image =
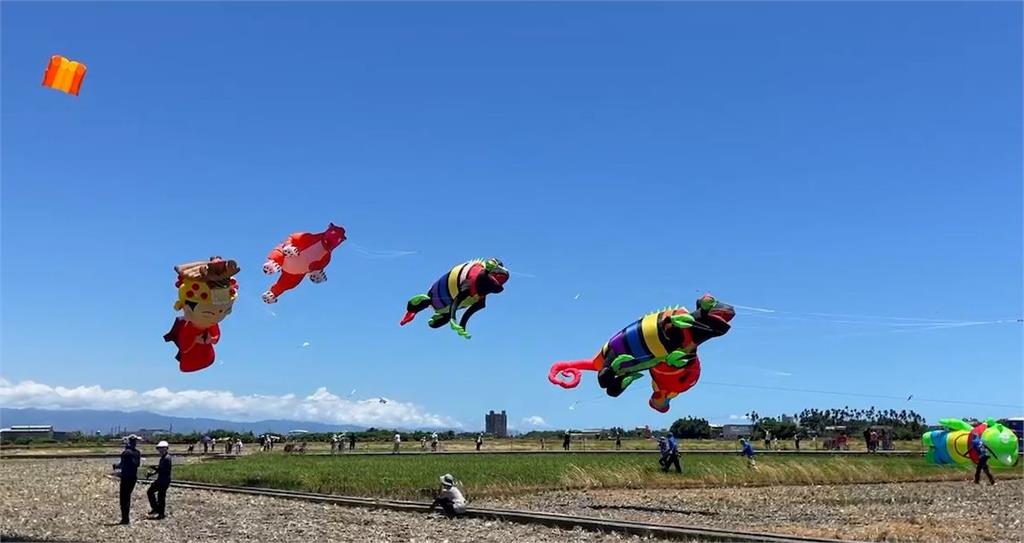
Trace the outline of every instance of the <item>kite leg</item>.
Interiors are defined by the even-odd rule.
[[[617,375],[611,368],[605,367],[598,372],[598,380],[601,387],[606,390],[607,394],[612,397],[618,397],[632,382],[643,377],[642,373],[634,373],[626,375]]]
[[[670,400],[677,396],[679,393],[667,392],[658,390],[657,385],[652,382],[654,388],[649,401],[649,406],[659,412],[664,413],[668,412],[670,408]]]
[[[300,283],[304,276],[299,274],[292,274],[282,271],[276,283],[266,292],[262,296],[263,301],[267,303],[275,303],[280,295],[296,286]]]
[[[642,372],[655,366],[662,360],[652,357],[636,358],[631,355],[624,354],[616,357],[609,365],[612,370],[618,375],[625,375]]]
[[[264,273],[270,275],[276,273],[281,270],[284,263],[285,256],[280,248],[274,248],[268,255],[268,260],[264,263],[263,268]]]
[[[445,325],[450,321],[450,317],[447,311],[443,309],[437,311],[431,318],[428,324],[431,328],[439,328]]]
[[[407,304],[407,313],[400,322],[400,325],[403,326],[414,319],[417,313],[425,309],[431,305],[431,299],[429,296],[420,294],[411,298]]]

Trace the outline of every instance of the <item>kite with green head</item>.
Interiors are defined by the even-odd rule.
[[[949,418],[938,421],[945,429],[926,432],[921,439],[927,450],[926,459],[937,464],[958,464],[963,465],[978,464],[978,451],[969,445],[974,435],[980,436],[984,446],[998,463],[1007,466],[1014,466],[1019,459],[1018,438],[1011,429],[991,418],[973,427],[964,420]]]

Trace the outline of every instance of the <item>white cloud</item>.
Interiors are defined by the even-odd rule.
[[[303,348],[307,348],[311,345],[310,342],[306,341],[307,342],[303,342],[301,346]]]
[[[745,420],[743,421],[749,420],[747,416],[745,415],[738,415],[732,414],[728,416],[729,420]]]
[[[90,409],[126,411],[143,410],[169,415],[219,418],[237,421],[254,421],[266,419],[283,419],[300,421],[371,426],[427,427],[438,426],[461,428],[462,424],[448,417],[425,412],[415,404],[393,400],[381,404],[378,399],[356,400],[338,397],[322,386],[308,396],[302,397],[291,393],[283,395],[237,395],[233,392],[220,390],[187,390],[173,391],[163,387],[141,392],[129,389],[105,389],[97,385],[70,388],[48,385],[28,380],[14,384],[0,377],[0,405],[13,408],[24,407],[47,409]]]
[[[538,416],[530,416],[522,419],[522,425],[528,427],[538,427],[547,426],[546,421],[542,417]]]

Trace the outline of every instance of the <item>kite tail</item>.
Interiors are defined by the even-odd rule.
[[[581,379],[583,370],[596,371],[592,360],[578,360],[580,361],[557,362],[550,367],[548,379],[552,383],[567,388],[573,388],[577,386]]]

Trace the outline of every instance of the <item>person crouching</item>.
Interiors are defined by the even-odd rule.
[[[432,504],[431,508],[440,506],[447,517],[451,518],[461,515],[465,512],[466,505],[466,501],[462,493],[455,485],[455,480],[451,474],[446,474],[440,477],[441,485],[441,491]]]

